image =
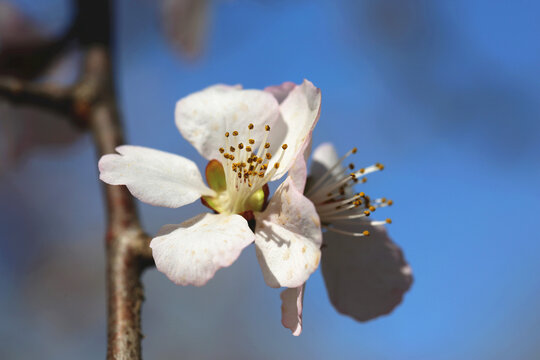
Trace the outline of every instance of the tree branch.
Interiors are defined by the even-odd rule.
[[[72,88],[57,88],[11,79],[0,80],[0,97],[17,104],[35,105],[47,110],[59,112],[67,116],[79,126],[91,129],[98,157],[110,153],[114,153],[117,146],[124,144],[124,137],[117,105],[111,59],[112,0],[75,0],[75,19],[69,35],[79,42],[85,53],[85,62],[78,81]],[[107,230],[105,242],[107,263],[106,275],[107,281],[108,336],[107,359],[141,359],[141,310],[144,294],[140,278],[144,269],[153,264],[151,252],[149,245],[150,239],[141,228],[134,200],[125,186],[112,186],[103,183],[107,210]],[[31,78],[36,75],[33,73],[19,78]]]
[[[88,101],[82,97],[77,97],[75,89],[64,87],[57,87],[49,85],[31,83],[12,78],[0,78],[0,98],[17,105],[27,105],[34,106],[63,115],[73,123],[77,127],[82,128],[86,127],[85,119],[89,108]]]
[[[108,226],[106,238],[108,306],[108,342],[107,359],[141,359],[141,338],[140,311],[143,299],[143,290],[140,277],[144,268],[153,263],[149,244],[150,238],[142,232],[133,198],[125,186],[113,186],[104,184],[108,218]],[[88,83],[94,84],[100,95],[92,105],[88,121],[93,134],[98,156],[114,152],[115,148],[124,143],[114,92],[112,78],[110,71],[110,59],[107,49],[100,46],[94,46],[88,51],[84,77]]]

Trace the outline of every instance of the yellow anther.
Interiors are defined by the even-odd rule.
[[[248,126],[248,129],[251,130],[255,127],[254,126],[251,122]]]
[[[268,143],[265,143],[264,148],[268,149],[270,147],[270,143],[266,142]]]
[[[385,220],[387,224],[391,224],[392,222],[393,221],[389,218],[388,218]]]
[[[377,163],[376,166],[379,170],[383,170],[384,169],[384,165],[380,163]]]
[[[269,125],[265,125],[265,129],[266,131],[270,131],[270,126]]]
[[[355,173],[350,173],[350,176],[353,178],[351,179],[356,179],[356,177]]]
[[[248,140],[251,145],[252,145],[256,142],[255,141],[254,139],[250,139]]]
[[[381,200],[382,203],[386,203],[387,199],[383,197]]]
[[[370,234],[370,232],[366,230],[364,231],[363,232],[364,237],[365,236],[369,236]]]
[[[263,160],[262,158],[257,158],[257,163],[260,164],[264,161]]]
[[[232,146],[230,146],[230,151],[233,152],[235,151],[235,148]]]
[[[365,193],[364,192],[360,192],[358,195],[358,196],[363,197],[365,197]]]
[[[226,132],[225,135],[225,137],[229,137],[229,132]]]
[[[369,210],[365,210],[364,213],[365,216],[369,216],[370,215],[370,211]]]
[[[281,163],[277,162],[274,164],[274,168],[277,169],[279,168],[280,164]]]
[[[388,200],[387,205],[388,203],[388,207],[389,206],[393,205],[393,200]]]
[[[266,170],[268,166],[267,164],[263,164],[262,166],[261,164],[261,168],[262,170]]]
[[[224,156],[224,158],[229,159],[230,155],[227,153],[225,153]]]
[[[233,131],[232,134],[234,136],[238,136],[238,131]]]
[[[262,171],[261,170],[258,174],[258,175],[260,178],[264,177],[264,174],[266,174]]]
[[[244,148],[244,147],[243,143],[239,143],[241,144],[238,144],[238,147],[240,150]]]
[[[220,148],[219,151],[219,152],[223,154],[225,150],[224,148]]]
[[[352,150],[352,153],[355,154],[357,153],[357,149],[355,146]]]
[[[363,178],[362,179],[362,183],[366,183],[367,182],[367,178],[365,177]]]
[[[373,212],[377,209],[373,206],[370,206],[369,209],[372,213]]]
[[[230,155],[229,158],[230,160],[234,160],[235,159],[234,155]]]
[[[252,150],[253,149],[249,146],[246,146],[246,150],[247,152],[251,152]]]
[[[283,150],[285,150],[289,147],[288,146],[287,144],[283,144],[282,147]]]
[[[363,168],[359,169],[359,172],[362,174],[366,173],[365,172],[365,170],[366,169]]]
[[[266,159],[270,160],[272,157],[271,153],[266,153]]]

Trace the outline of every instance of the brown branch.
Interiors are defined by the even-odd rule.
[[[54,61],[64,53],[73,38],[73,29],[71,27],[66,30],[64,34],[58,38],[52,40],[42,39],[28,44],[14,45],[4,47],[0,53],[0,75],[16,77],[20,79],[31,80],[39,76],[54,63]]]
[[[143,269],[153,262],[149,246],[149,237],[142,232],[133,198],[125,186],[104,185],[108,217],[108,226],[106,240],[108,307],[108,342],[107,359],[141,359],[141,341],[140,310],[143,299],[143,290],[140,278]],[[93,134],[98,156],[114,152],[115,148],[124,143],[114,92],[110,67],[110,59],[107,49],[100,46],[94,46],[88,51],[83,83],[95,89],[99,96],[92,105],[88,120]]]
[[[124,138],[115,94],[114,79],[111,63],[111,31],[112,25],[111,0],[75,0],[75,19],[69,35],[79,42],[85,53],[85,62],[78,81],[73,87],[61,88],[29,83],[14,79],[0,79],[0,97],[16,104],[34,105],[46,110],[62,113],[77,125],[91,130],[98,157],[115,151],[116,146],[124,144]],[[104,187],[108,222],[105,242],[106,252],[107,303],[108,321],[107,330],[108,334],[107,359],[141,359],[141,308],[144,297],[143,289],[140,279],[143,269],[153,264],[149,243],[150,239],[142,230],[133,198],[125,186],[113,186],[102,183]],[[26,76],[19,74],[22,80],[36,76],[33,72]]]
[[[36,84],[23,81],[13,78],[0,78],[0,98],[16,105],[26,105],[38,107],[43,110],[50,111],[62,115],[76,126],[80,128],[85,128],[86,124],[85,120],[89,107],[89,100],[77,95],[75,88],[59,87],[43,84]]]

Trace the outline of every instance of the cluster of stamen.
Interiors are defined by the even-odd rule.
[[[384,165],[377,163],[371,166],[354,170],[355,166],[352,162],[347,166],[342,165],[345,159],[351,155],[357,153],[357,148],[353,148],[323,175],[307,188],[306,196],[315,204],[323,226],[329,231],[354,236],[368,236],[370,231],[353,232],[344,230],[337,227],[338,223],[346,224],[359,219],[364,218],[363,223],[374,226],[378,226],[392,223],[390,218],[380,221],[366,221],[365,217],[368,217],[379,208],[393,205],[393,201],[385,198],[372,199],[363,192],[354,193],[353,190],[354,185],[360,182],[364,184],[367,180],[367,175],[384,169]]]
[[[287,144],[282,144],[277,161],[270,151],[271,144],[267,141],[270,130],[270,125],[265,125],[264,137],[256,149],[256,139],[252,138],[251,133],[254,128],[254,124],[248,124],[248,139],[239,139],[239,131],[225,132],[225,146],[220,148],[219,151],[222,155],[224,160],[222,162],[225,174],[227,186],[227,191],[230,199],[235,199],[229,206],[232,212],[237,212],[242,210],[244,206],[243,202],[247,199],[269,181],[279,168],[284,153],[287,148]]]

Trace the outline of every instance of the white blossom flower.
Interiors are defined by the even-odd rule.
[[[111,185],[126,185],[133,195],[142,201],[153,205],[177,208],[200,199],[216,213],[202,213],[180,224],[164,226],[150,243],[157,269],[177,284],[202,286],[211,278],[219,268],[229,266],[237,259],[243,248],[255,241],[256,251],[266,283],[273,287],[299,287],[319,265],[322,238],[319,219],[312,203],[297,190],[290,178],[285,179],[268,203],[268,182],[281,179],[310,140],[313,128],[318,119],[321,99],[319,90],[306,80],[302,85],[293,86],[285,99],[279,103],[271,92],[256,90],[244,90],[237,86],[216,85],[190,95],[178,101],[175,113],[176,124],[180,132],[209,162],[206,168],[206,186],[195,163],[181,156],[152,149],[134,146],[121,146],[116,149],[118,153],[103,156],[99,162],[100,179]],[[248,220],[256,220],[255,234],[250,228]]]
[[[385,198],[372,199],[363,192],[355,193],[352,189],[356,183],[366,182],[366,175],[383,169],[383,164],[377,164],[354,171],[354,165],[343,166],[343,163],[347,157],[357,152],[356,147],[340,159],[331,143],[321,144],[314,152],[310,174],[308,178],[305,159],[308,155],[308,150],[301,154],[290,172],[293,182],[314,203],[324,231],[323,238],[321,268],[331,302],[338,311],[359,321],[366,321],[381,315],[390,313],[401,301],[404,294],[412,285],[412,270],[405,260],[402,251],[389,237],[383,225],[391,222],[391,220],[373,221],[368,220],[370,215],[379,208],[392,205],[392,201]],[[300,287],[287,289],[282,292],[282,323],[296,335],[300,335],[302,328],[302,302],[306,284]]]

